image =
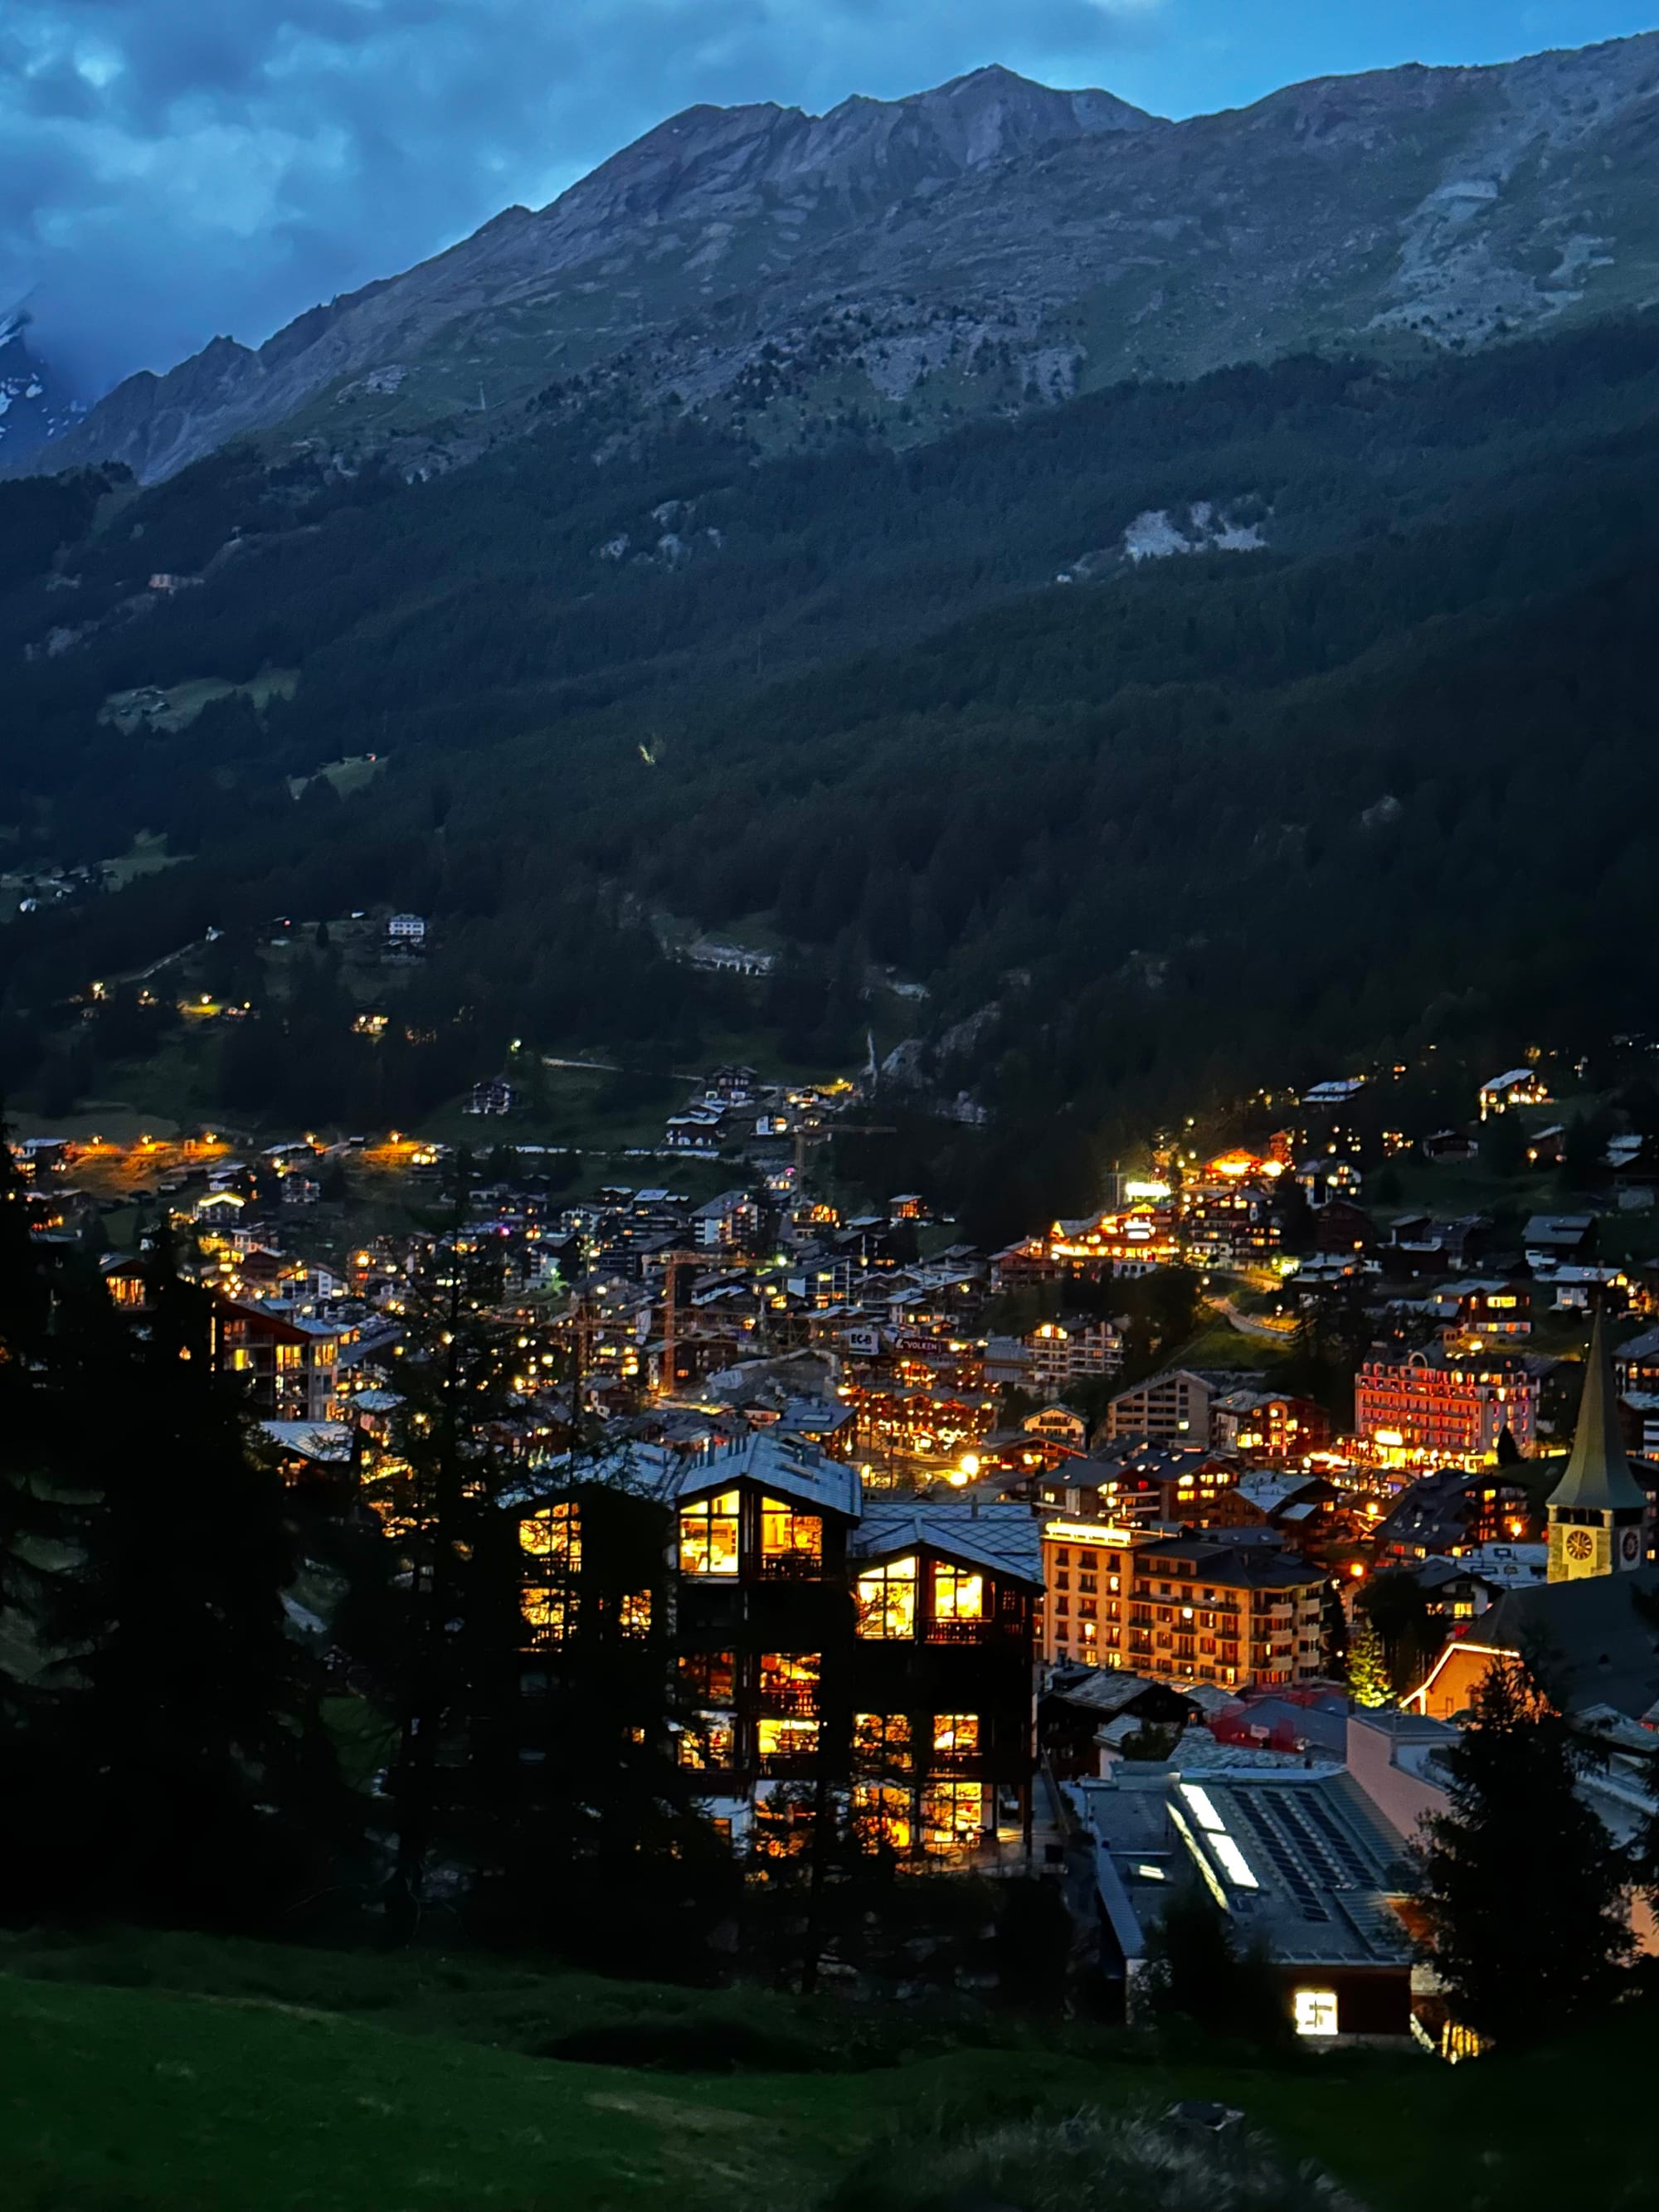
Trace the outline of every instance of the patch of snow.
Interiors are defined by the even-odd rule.
[[[1170,510],[1148,510],[1135,517],[1124,532],[1121,543],[1124,556],[1137,565],[1146,561],[1211,551],[1244,552],[1262,550],[1267,541],[1261,524],[1239,522],[1212,501],[1196,501],[1187,511],[1183,520],[1178,521]],[[1086,573],[1096,556],[1087,556],[1073,566],[1073,573]]]
[[[1168,510],[1148,510],[1135,518],[1123,533],[1123,550],[1134,562],[1189,553],[1194,550],[1193,543],[1176,528]]]

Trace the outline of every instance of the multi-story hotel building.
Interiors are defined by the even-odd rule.
[[[1355,1429],[1385,1461],[1397,1465],[1425,1461],[1487,1462],[1495,1460],[1500,1437],[1506,1428],[1522,1453],[1529,1450],[1534,1440],[1538,1385],[1519,1360],[1500,1354],[1437,1352],[1414,1352],[1403,1359],[1374,1358],[1364,1362],[1355,1382]]]

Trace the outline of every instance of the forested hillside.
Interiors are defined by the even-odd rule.
[[[1501,1040],[1651,1017],[1641,895],[1654,876],[1650,643],[1659,605],[1659,324],[1648,319],[1403,371],[1312,358],[1109,392],[900,456],[876,446],[785,460],[689,423],[592,462],[596,422],[560,425],[426,485],[228,452],[145,492],[115,473],[1,486],[3,813],[17,869],[112,860],[153,832],[176,861],[112,896],[47,905],[0,928],[7,1083],[15,1091],[70,1041],[89,1081],[102,1025],[71,1000],[216,927],[219,981],[253,1004],[228,1102],[249,1105],[279,1064],[304,1064],[286,1109],[320,1117],[438,1097],[483,1073],[510,1034],[552,1049],[608,1042],[670,1060],[711,1023],[822,1054],[893,1036],[897,1009],[868,995],[871,963],[928,988],[902,1020],[934,1040],[990,1007],[932,1074],[1052,1142],[1064,1107],[1088,1134],[1218,1085],[1231,1089],[1443,1033]],[[386,903],[433,915],[436,950],[406,989],[419,1009],[389,1091],[385,1048],[350,1036],[325,968],[276,1005],[250,949],[275,915],[308,924]],[[769,984],[716,983],[666,959],[653,916],[784,942]],[[210,678],[222,696],[176,714],[122,709],[137,686],[167,695]],[[374,771],[341,785],[317,770],[374,752]]]

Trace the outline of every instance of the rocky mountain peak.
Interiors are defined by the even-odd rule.
[[[148,478],[167,473],[239,434],[275,428],[308,449],[390,452],[422,474],[603,392],[650,419],[659,403],[706,410],[758,438],[821,439],[854,418],[905,440],[939,434],[968,413],[1005,412],[1128,376],[1189,376],[1224,363],[1323,346],[1404,356],[1498,342],[1560,321],[1659,304],[1650,182],[1659,155],[1659,33],[1497,68],[1382,70],[1291,87],[1243,111],[1164,122],[1098,90],[1053,89],[993,64],[902,100],[852,97],[819,117],[771,103],[688,109],[650,131],[541,210],[511,210],[443,255],[302,316],[253,353],[222,341],[161,379],[129,379],[61,447],[64,462],[118,459]]]
[[[888,186],[910,190],[1083,137],[1148,127],[1153,119],[1105,91],[1056,91],[992,64],[927,91],[888,102],[855,94],[820,116],[768,103],[730,108],[699,105],[679,112],[620,151],[543,212],[586,219],[630,212],[668,219],[710,193],[787,189],[858,196]]]

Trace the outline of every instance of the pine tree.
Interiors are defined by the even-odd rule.
[[[678,1762],[679,1726],[692,1718],[675,1680],[665,1562],[671,1516],[657,1498],[625,1482],[583,1474],[579,1465],[572,1480],[497,1515],[501,1607],[494,1634],[501,1720],[491,1765],[478,1759],[474,1802],[482,1828],[497,1838],[475,1909],[475,1925],[614,1971],[662,1973],[707,1972],[708,1936],[732,1911],[737,1879],[731,1851],[699,1809],[699,1773]]]
[[[1234,1922],[1196,1881],[1188,1879],[1174,1890],[1147,1939],[1146,1967],[1137,1990],[1138,2008],[1144,2016],[1165,2026],[1182,2024],[1208,2035],[1270,2045],[1289,2039],[1290,2022],[1284,1991],[1267,1952],[1261,1944],[1242,1944]]]
[[[40,1249],[29,1231],[26,1190],[0,1119],[0,1803],[36,1803],[43,1784],[50,1803],[52,1778],[42,1761],[45,1698],[37,1685],[43,1576],[40,1538],[54,1532],[47,1478],[50,1381],[46,1369],[52,1296]],[[33,1838],[26,1825],[9,1821],[0,1834],[0,1891],[26,1904],[33,1886],[30,1869]]]
[[[1395,1695],[1389,1668],[1383,1643],[1379,1632],[1368,1616],[1363,1616],[1352,1637],[1347,1653],[1347,1672],[1350,1691],[1356,1703],[1364,1709],[1381,1709],[1395,1704]]]
[[[1428,1926],[1422,1953],[1443,1982],[1455,2021],[1502,2045],[1524,2045],[1555,2034],[1614,1997],[1632,1947],[1624,1901],[1632,1869],[1577,1790],[1579,1760],[1565,1723],[1528,1674],[1513,1662],[1496,1661],[1475,1692],[1471,1722],[1446,1757],[1452,1808],[1429,1819],[1421,1900]]]
[[[65,1756],[73,1776],[76,1843],[61,1866],[65,1899],[77,1909],[187,1924],[268,1927],[330,1879],[331,1852],[349,1834],[346,1802],[319,1723],[303,1652],[288,1633],[283,1600],[296,1568],[282,1479],[256,1450],[239,1387],[214,1367],[210,1296],[176,1276],[162,1256],[144,1334],[105,1359],[96,1404],[119,1401],[124,1419],[83,1460],[75,1565],[60,1575],[51,1623]]]
[[[410,1288],[410,1346],[399,1379],[407,1401],[398,1423],[398,1456],[402,1468],[386,1502],[397,1529],[406,1593],[392,1647],[380,1654],[380,1668],[397,1723],[397,1747],[388,1778],[395,1837],[387,1907],[389,1928],[400,1938],[410,1936],[419,1923],[429,1875],[438,1853],[466,1851],[480,1790],[480,1730],[496,1697],[508,1599],[496,1531],[505,1470],[485,1439],[487,1424],[505,1405],[516,1353],[505,1331],[488,1320],[486,1307],[499,1293],[499,1264],[474,1251],[463,1232],[470,1165],[464,1154],[456,1163],[455,1227],[434,1246],[431,1272]]]
[[[27,1541],[38,1517],[38,1491],[47,1429],[46,1360],[48,1348],[52,1294],[40,1249],[30,1231],[27,1190],[9,1143],[6,1125],[0,1118],[0,1616],[21,1606],[35,1577]],[[0,1675],[0,1699],[6,1697],[5,1678]]]
[[[1322,1600],[1322,1662],[1326,1674],[1337,1680],[1346,1679],[1349,1667],[1350,1628],[1340,1583],[1334,1578],[1327,1583]]]

